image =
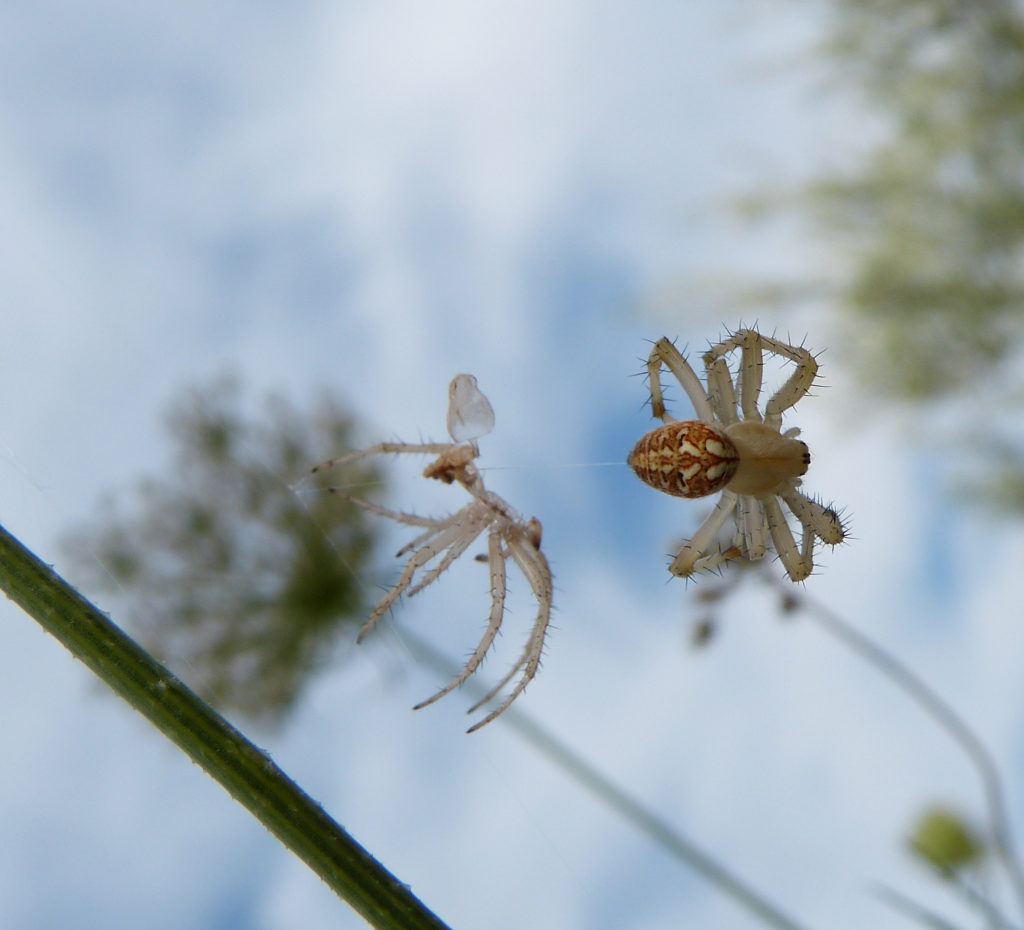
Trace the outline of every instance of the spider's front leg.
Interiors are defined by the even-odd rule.
[[[765,404],[765,422],[776,427],[780,426],[783,413],[794,406],[807,394],[817,377],[818,367],[816,360],[809,350],[801,346],[793,346],[770,337],[759,336],[760,341],[770,351],[779,356],[787,358],[795,363],[797,369],[783,385]]]
[[[703,359],[710,378],[712,372],[724,368],[727,375],[728,368],[724,358],[735,350],[740,348],[741,356],[738,378],[740,397],[740,408],[745,421],[761,422],[762,418],[757,406],[762,387],[763,371],[763,357],[760,334],[751,329],[740,329],[712,347],[704,354]]]
[[[311,473],[316,473],[338,466],[350,463],[376,454],[420,453],[442,455],[453,448],[454,443],[423,443],[383,442],[322,463],[311,469]]]
[[[704,423],[714,423],[714,415],[705,389],[696,373],[672,342],[663,336],[654,345],[647,364],[651,404],[653,416],[667,423],[675,419],[666,413],[660,381],[660,370],[663,363],[672,372],[690,399],[698,418]]]

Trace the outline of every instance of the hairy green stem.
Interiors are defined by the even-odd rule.
[[[110,620],[0,526],[0,589],[118,694],[176,744],[224,788],[371,925],[384,930],[445,930],[446,926],[331,818],[262,752],[118,628]]]

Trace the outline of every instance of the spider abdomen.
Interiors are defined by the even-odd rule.
[[[719,491],[729,482],[739,466],[739,456],[734,444],[721,429],[701,421],[677,421],[658,427],[640,438],[626,461],[641,480],[664,493],[685,498],[700,498]]]

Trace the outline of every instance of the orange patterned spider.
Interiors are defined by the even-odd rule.
[[[757,561],[765,555],[769,536],[792,582],[804,581],[811,573],[816,540],[834,547],[845,539],[846,529],[837,510],[807,496],[799,489],[811,456],[797,429],[782,430],[782,415],[806,395],[817,375],[818,365],[809,351],[747,329],[740,329],[703,353],[706,388],[681,353],[664,337],[657,341],[647,362],[652,413],[664,423],[641,438],[626,461],[646,484],[671,495],[695,499],[721,491],[719,502],[691,539],[685,542],[669,567],[673,574],[684,578],[738,556]],[[674,374],[693,404],[698,420],[675,421],[665,410],[659,378],[662,364]],[[764,351],[795,363],[795,370],[765,405],[763,416],[757,407],[762,385]],[[736,530],[731,546],[723,550],[708,552],[730,514],[735,516]],[[799,548],[779,501],[784,503],[803,529]],[[737,375],[739,401],[727,360],[734,351],[741,353]]]
[[[504,614],[506,587],[506,561],[510,556],[526,579],[538,603],[538,612],[530,635],[518,661],[488,694],[470,708],[470,713],[489,702],[521,671],[520,679],[498,706],[466,732],[474,732],[496,718],[520,695],[539,668],[552,605],[552,575],[547,561],[541,550],[541,525],[537,519],[524,520],[502,498],[484,488],[482,477],[473,463],[480,453],[475,440],[491,431],[494,424],[493,410],[471,374],[459,374],[450,382],[447,427],[452,443],[423,443],[385,442],[314,467],[314,472],[376,454],[423,453],[439,456],[423,470],[423,476],[461,485],[472,496],[469,503],[452,515],[437,519],[394,511],[344,494],[354,503],[374,513],[424,530],[396,554],[409,556],[396,583],[376,605],[356,638],[361,641],[404,591],[412,596],[434,581],[487,530],[491,602],[489,620],[485,632],[461,672],[436,693],[413,709],[423,708],[458,687],[478,669],[500,629]],[[410,587],[416,574],[423,570],[417,582]]]

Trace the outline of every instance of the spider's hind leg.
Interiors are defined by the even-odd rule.
[[[708,567],[708,563],[701,561],[706,558],[705,553],[717,536],[725,521],[733,511],[737,502],[737,495],[724,490],[715,507],[691,538],[682,547],[670,565],[668,571],[679,577],[687,577],[704,567]]]
[[[743,420],[761,422],[762,418],[757,406],[762,387],[763,370],[762,337],[755,330],[741,329],[709,348],[704,355],[704,361],[709,373],[720,365],[727,367],[725,357],[735,350],[740,348],[741,358],[737,375],[740,407]]]

